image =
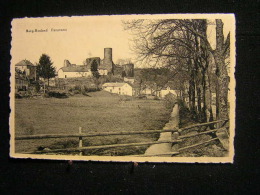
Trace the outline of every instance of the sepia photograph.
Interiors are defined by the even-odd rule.
[[[15,18],[12,22],[12,30],[10,77],[11,86],[10,101],[11,113],[9,122],[10,128],[10,157],[17,158],[96,161],[149,162],[216,163],[233,163],[235,152],[234,148],[235,126],[235,104],[236,100],[235,87],[235,14],[155,14],[153,15],[115,15],[27,18]]]

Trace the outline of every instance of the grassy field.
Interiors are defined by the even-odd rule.
[[[170,110],[166,109],[163,101],[155,100],[140,100],[129,97],[124,97],[102,91],[90,93],[86,96],[81,95],[71,97],[64,99],[50,98],[28,99],[17,99],[15,103],[15,129],[16,135],[26,135],[66,133],[78,133],[79,127],[82,127],[83,133],[91,133],[109,131],[162,129],[165,124],[169,120]],[[27,140],[17,140],[15,145],[16,147],[16,152],[34,151],[40,148],[47,148],[54,149],[72,147],[78,147],[78,140],[75,138],[62,138],[57,139]],[[83,139],[83,146],[122,143],[150,141],[154,141],[158,139],[159,134],[148,134],[146,135],[114,136],[110,136],[87,138]],[[85,151],[83,155],[119,155],[142,154],[148,146],[137,147],[93,150]]]

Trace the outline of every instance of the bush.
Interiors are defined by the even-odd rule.
[[[22,97],[20,94],[16,93],[15,94],[15,98],[17,99],[21,99]]]
[[[68,91],[73,94],[81,94],[86,95],[86,93],[99,91],[101,90],[97,87],[92,86],[88,85],[76,85],[74,86],[69,88]]]
[[[76,89],[72,91],[74,92],[72,93],[77,94],[81,94],[81,91]]]
[[[156,97],[155,95],[154,100],[160,100],[160,99],[157,95]]]
[[[126,96],[120,96],[120,100],[118,101],[131,101],[132,99],[132,97]]]
[[[37,94],[40,90],[40,86],[39,82],[36,82],[35,85],[35,91]]]
[[[44,97],[48,97],[63,98],[68,98],[67,94],[66,93],[62,93],[53,91],[48,92],[46,95],[48,95]]]
[[[100,91],[100,89],[96,87],[88,87],[84,86],[85,93],[86,92],[93,92]]]

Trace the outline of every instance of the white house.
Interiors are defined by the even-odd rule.
[[[102,88],[104,88],[102,89],[111,93],[119,94],[120,95],[124,95],[133,96],[133,87],[127,83],[107,83],[103,84]]]
[[[58,78],[67,78],[84,77],[88,77],[92,76],[92,72],[89,69],[88,70],[86,66],[73,66],[69,67],[63,67],[58,70]]]
[[[176,96],[177,98],[179,90],[174,90],[172,89],[168,86],[167,88],[163,89],[159,92],[159,96],[162,98],[163,98],[168,94],[172,94]]]

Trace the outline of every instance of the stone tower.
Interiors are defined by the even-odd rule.
[[[104,48],[104,52],[103,67],[105,68],[109,71],[107,72],[112,72],[113,74],[113,67],[112,52],[112,48]]]

